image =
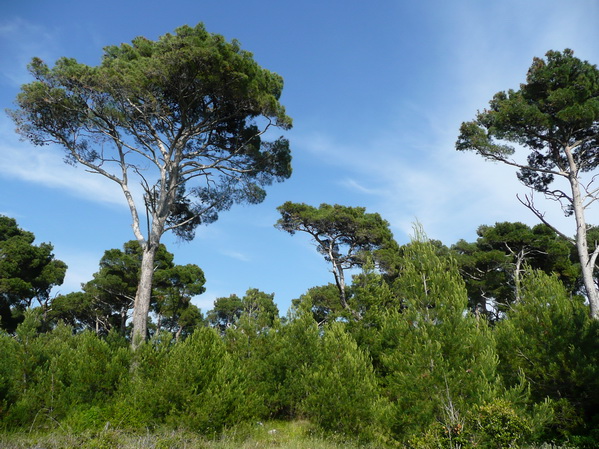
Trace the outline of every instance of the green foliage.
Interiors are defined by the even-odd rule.
[[[372,263],[368,263],[363,266],[362,273],[354,276],[351,288],[351,305],[355,310],[359,310],[362,317],[360,321],[354,320],[348,322],[347,330],[357,342],[359,347],[367,353],[371,359],[375,369],[379,374],[383,371],[381,356],[386,343],[382,337],[381,329],[386,313],[393,310],[398,311],[402,309],[402,302],[395,294],[386,280],[388,276],[377,272]]]
[[[48,314],[49,320],[55,323],[62,322],[72,327],[77,333],[86,329],[92,329],[98,333],[102,333],[110,328],[121,329],[121,319],[112,316],[112,311],[110,307],[97,301],[95,296],[87,292],[73,292],[62,295],[56,296],[52,302],[52,308]]]
[[[573,154],[582,171],[590,171],[597,167],[597,136],[596,123],[599,119],[599,71],[596,66],[574,57],[571,50],[546,52],[546,60],[535,57],[527,75],[527,84],[522,84],[519,91],[498,92],[490,102],[490,109],[479,113],[475,121],[463,124],[457,146],[458,150],[473,150],[492,160],[501,160],[514,152],[513,147],[493,141],[495,140],[511,142],[526,146],[531,151],[528,161],[529,167],[521,170],[519,177],[524,183],[540,191],[546,191],[554,178],[552,174],[556,168],[561,169],[568,165],[565,154],[555,147],[577,142]]]
[[[64,262],[54,259],[53,246],[47,243],[33,244],[35,238],[33,233],[21,230],[14,219],[0,215],[0,328],[13,332],[22,320],[24,310],[33,305],[34,299],[47,311],[50,300],[50,290],[63,282],[67,267]]]
[[[86,447],[119,447],[120,429],[139,431],[169,429],[215,437],[228,429],[237,429],[239,441],[261,433],[253,427],[259,419],[305,419],[311,432],[326,434],[335,440],[423,448],[489,448],[518,447],[532,440],[556,439],[590,447],[597,441],[592,430],[599,406],[597,366],[599,329],[579,298],[571,298],[556,276],[524,268],[517,298],[502,321],[491,328],[486,320],[468,311],[468,294],[454,258],[421,235],[396,254],[397,275],[389,286],[390,277],[367,260],[349,288],[351,308],[361,316],[359,320],[348,319],[341,309],[328,308],[326,288],[314,289],[297,301],[284,322],[279,319],[273,295],[249,288],[244,297],[221,298],[209,315],[216,327],[197,327],[187,338],[178,340],[169,332],[156,332],[152,339],[131,353],[124,337],[114,330],[102,338],[92,331],[76,331],[63,323],[44,333],[44,309],[29,309],[13,337],[0,333],[0,424],[4,430],[33,429],[48,431],[57,427],[80,434],[95,432],[79,444]],[[171,271],[173,258],[157,257],[156,292],[180,298],[203,288],[194,267]],[[161,438],[156,447],[188,443],[188,437]],[[110,270],[128,259],[119,254],[111,259]],[[272,445],[282,440],[269,433]],[[324,294],[317,308],[311,301]],[[314,320],[322,311],[325,323]]]
[[[54,427],[58,421],[69,420],[70,414],[79,415],[82,409],[88,409],[96,406],[102,409],[118,389],[121,381],[128,373],[130,356],[127,348],[111,346],[88,331],[74,336],[70,327],[58,326],[50,332],[38,334],[36,330],[40,322],[39,314],[28,312],[25,321],[17,328],[15,350],[10,378],[14,379],[4,421],[7,426]],[[80,427],[88,428],[89,421]]]
[[[103,176],[119,185],[129,206],[134,234],[143,250],[143,260],[132,318],[134,348],[147,337],[148,317],[152,294],[153,259],[165,232],[171,231],[184,241],[193,239],[197,225],[215,222],[220,212],[238,203],[258,204],[266,197],[265,186],[287,179],[291,174],[291,157],[288,140],[282,137],[270,141],[264,139],[270,128],[290,129],[291,122],[279,100],[284,85],[281,77],[259,66],[249,52],[241,50],[238,42],[227,43],[222,36],[209,33],[201,23],[194,27],[184,26],[153,41],[139,36],[132,43],[105,47],[101,65],[91,67],[64,56],[51,67],[36,57],[28,68],[35,80],[23,86],[16,100],[17,108],[9,112],[22,136],[36,145],[56,144],[66,149],[67,161],[84,165],[87,171]],[[136,178],[143,188],[143,199],[139,202],[129,189]],[[147,227],[140,223],[141,216],[147,216]]]
[[[17,98],[17,109],[10,112],[21,134],[38,146],[55,142],[65,147],[70,161],[84,164],[93,171],[126,185],[128,181],[115,176],[108,166],[123,163],[116,154],[127,155],[122,170],[136,162],[122,146],[131,146],[150,163],[141,179],[145,192],[145,203],[154,220],[158,220],[163,231],[168,227],[183,239],[191,239],[197,224],[215,221],[217,211],[227,209],[235,202],[260,202],[265,196],[262,186],[291,176],[288,142],[281,138],[271,142],[263,141],[255,119],[262,116],[269,125],[289,129],[291,122],[279,100],[284,85],[281,77],[259,66],[249,52],[242,50],[236,41],[229,43],[221,36],[207,32],[201,23],[194,27],[182,26],[154,41],[139,36],[129,44],[105,47],[101,65],[94,67],[79,63],[75,59],[63,57],[50,67],[37,57],[32,60],[29,69],[35,80],[23,86]],[[160,162],[153,154],[163,154],[163,143],[172,152]],[[150,177],[150,169],[159,169],[165,176]],[[204,185],[200,182],[210,172],[210,183]],[[103,151],[96,150],[99,142]]]
[[[205,434],[216,434],[226,427],[254,416],[257,398],[248,391],[247,384],[240,366],[234,358],[227,354],[223,341],[212,328],[198,328],[186,339],[175,344],[162,340],[160,334],[136,351],[135,370],[129,382],[121,388],[120,396],[114,409],[115,418],[128,427],[142,429],[148,426],[153,428],[164,424],[176,428],[185,428]]]
[[[262,366],[260,370],[265,404],[270,412],[270,417],[279,418],[297,418],[301,416],[300,406],[309,389],[306,373],[316,368],[320,334],[318,326],[312,316],[310,304],[305,303],[289,312],[287,323],[283,325],[276,325],[268,335],[263,348],[261,359],[256,362]]]
[[[482,441],[485,447],[500,449],[518,447],[518,443],[524,441],[531,434],[532,430],[529,424],[512,408],[510,404],[502,400],[498,400],[491,403],[477,406],[474,412],[475,416],[478,436],[482,437]]]
[[[548,51],[545,59],[534,58],[525,81],[517,91],[498,92],[489,103],[489,108],[477,114],[476,120],[462,123],[456,149],[462,151],[473,151],[490,161],[498,161],[519,169],[518,177],[523,184],[559,203],[566,216],[574,214],[576,224],[575,233],[581,272],[591,312],[595,319],[599,318],[599,291],[594,279],[595,261],[590,252],[586,234],[588,228],[585,216],[585,209],[598,198],[596,189],[589,187],[594,178],[586,179],[584,174],[595,170],[599,163],[599,70],[596,66],[575,57],[572,50],[567,49],[562,52]],[[531,195],[520,201],[526,206],[543,222],[547,223],[543,213],[538,210]],[[517,147],[528,152],[525,162],[513,157]],[[567,191],[552,186],[556,178],[568,186]]]
[[[217,298],[214,302],[214,307],[207,313],[207,317],[209,324],[223,332],[229,327],[235,324],[243,312],[243,304],[241,299],[235,294],[233,294],[228,297]]]
[[[337,286],[330,283],[325,285],[313,287],[296,299],[292,300],[292,307],[299,308],[302,303],[307,302],[311,304],[311,308],[314,320],[321,325],[328,322],[332,322],[344,315],[342,306],[339,302],[339,292]]]
[[[598,419],[599,401],[599,387],[597,361],[599,357],[599,330],[597,321],[590,318],[584,304],[580,299],[571,297],[555,275],[550,276],[542,272],[529,270],[523,281],[522,298],[508,313],[507,318],[497,326],[496,334],[501,362],[499,368],[505,380],[510,384],[516,382],[515,373],[522,372],[530,383],[532,400],[539,402],[548,397],[557,401],[554,421],[551,425],[557,437],[579,432],[586,433],[583,422],[590,423]]]
[[[366,213],[364,207],[351,207],[336,205],[322,204],[317,208],[304,204],[287,202],[277,208],[282,216],[276,223],[276,227],[292,234],[299,231],[308,233],[316,242],[318,250],[329,263],[335,258],[347,268],[364,264],[365,252],[374,251],[392,243],[392,234],[388,227],[390,225],[376,213]],[[347,249],[347,254],[342,255],[340,251],[343,246]]]
[[[113,330],[125,335],[127,322],[134,302],[140,278],[143,249],[136,240],[125,242],[123,249],[110,249],[105,252],[99,263],[99,271],[93,275],[93,279],[83,285],[83,292],[75,292],[55,298],[49,317],[55,321],[63,321],[71,325],[76,329],[90,329],[103,336]],[[203,318],[198,308],[191,303],[191,298],[204,292],[205,275],[201,269],[195,264],[179,265],[174,264],[174,256],[161,244],[156,251],[152,287],[152,307],[158,318],[157,331],[168,330],[178,337],[184,335],[203,322]]]
[[[332,264],[332,270],[339,293],[341,305],[353,318],[360,318],[360,314],[349,306],[346,290],[344,271],[362,265],[382,251],[387,255],[387,252],[398,247],[389,228],[389,223],[381,218],[378,213],[366,213],[365,208],[323,204],[318,208],[301,203],[287,202],[277,208],[281,215],[275,226],[279,229],[288,232],[292,235],[299,231],[307,233],[313,238],[318,250],[324,257],[326,261]]]
[[[252,321],[252,326],[259,328],[271,327],[279,315],[278,308],[274,302],[274,294],[269,294],[262,292],[257,289],[252,288],[247,290],[243,298],[239,298],[237,295],[233,294],[228,297],[216,298],[213,309],[207,313],[207,318],[210,324],[222,333],[229,327],[238,325],[241,318],[245,316],[246,324]]]
[[[456,258],[467,287],[470,306],[472,310],[487,315],[491,321],[495,321],[509,309],[510,305],[519,299],[521,286],[520,285],[526,266],[542,270],[547,273],[556,273],[572,292],[577,289],[577,281],[580,275],[579,270],[572,261],[573,245],[543,223],[532,228],[522,223],[501,222],[491,226],[480,226],[477,230],[478,239],[473,243],[468,243],[462,240],[451,247],[452,253]],[[487,310],[490,304],[493,310]]]
[[[485,321],[467,313],[467,294],[454,260],[438,257],[432,244],[416,239],[405,252],[402,261],[402,271],[396,282],[396,288],[402,300],[402,310],[392,310],[386,314],[381,328],[382,350],[382,365],[384,392],[392,404],[387,425],[396,439],[405,440],[425,432],[433,423],[440,422],[450,428],[466,425],[466,418],[471,408],[504,394],[496,375],[497,357],[494,349],[495,343]]]
[[[360,349],[341,323],[334,323],[326,328],[320,343],[314,366],[305,366],[305,386],[309,389],[301,404],[301,410],[309,420],[328,432],[338,433],[370,441],[374,436],[378,422],[377,414],[380,404],[376,379],[369,359]]]
[[[17,390],[19,381],[18,358],[18,352],[20,349],[17,341],[2,331],[0,331],[0,424],[4,418],[10,405],[14,402],[17,396]]]
[[[166,269],[154,273],[153,281],[156,286],[153,293],[154,301],[154,310],[158,317],[158,331],[165,329],[174,334],[177,339],[182,335],[188,335],[193,332],[194,328],[202,324],[204,319],[198,307],[191,303],[192,297],[205,293],[205,277],[201,268],[194,264],[174,265]]]

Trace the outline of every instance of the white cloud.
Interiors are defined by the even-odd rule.
[[[221,251],[221,253],[226,256],[243,262],[250,262],[251,258],[245,254],[241,252],[232,250],[225,250]]]
[[[497,221],[522,221],[529,224],[538,223],[538,219],[516,200],[516,193],[525,194],[529,190],[518,182],[514,168],[488,162],[475,155],[456,152],[455,143],[461,122],[473,119],[477,110],[484,108],[497,91],[515,88],[524,80],[533,56],[543,56],[548,49],[579,48],[584,49],[579,56],[592,61],[599,61],[596,46],[590,54],[588,32],[577,32],[571,28],[574,23],[582,30],[593,29],[596,16],[588,12],[599,10],[599,4],[588,4],[590,10],[552,3],[541,15],[541,19],[530,22],[539,12],[531,9],[515,17],[513,11],[521,6],[519,2],[498,7],[465,2],[459,10],[450,5],[442,11],[447,27],[447,39],[440,44],[447,52],[434,68],[444,74],[438,85],[422,86],[429,91],[422,102],[411,104],[404,98],[397,98],[398,118],[384,122],[384,131],[379,130],[376,136],[369,135],[366,144],[337,142],[325,135],[311,135],[299,141],[315,156],[326,162],[351,170],[352,175],[342,182],[349,190],[372,194],[380,197],[374,207],[396,229],[410,235],[414,220],[420,221],[429,235],[450,244],[461,238],[473,238],[476,228],[482,224],[492,224]],[[564,217],[558,204],[538,198],[538,207],[567,234],[574,234],[572,222]],[[556,33],[561,28],[569,33]],[[598,214],[593,211],[590,221]]]
[[[0,175],[7,177],[40,184],[47,187],[60,189],[74,196],[91,201],[126,206],[122,192],[116,184],[99,175],[95,175],[84,171],[81,167],[76,167],[64,163],[60,149],[47,147],[39,148],[22,143],[12,142],[8,139],[1,139],[0,144],[0,152],[2,156],[0,160]]]
[[[382,192],[378,189],[367,187],[362,184],[354,179],[350,178],[346,178],[340,182],[340,186],[341,185],[349,189],[354,190],[360,193],[371,195],[380,195]]]

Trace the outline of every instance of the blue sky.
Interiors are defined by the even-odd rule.
[[[265,202],[257,206],[236,206],[213,224],[199,229],[193,242],[182,243],[169,236],[163,240],[179,264],[196,263],[205,271],[207,292],[194,301],[206,311],[215,298],[256,288],[273,294],[283,314],[292,300],[311,287],[333,281],[329,268],[306,236],[286,234],[272,227],[279,216],[275,208],[287,200],[315,205],[325,203],[362,206],[387,218],[399,244],[407,242],[414,222],[419,221],[428,235],[449,245],[462,238],[472,242],[477,226],[502,221],[520,221],[533,225],[536,217],[516,201],[515,193],[527,193],[510,168],[486,162],[476,156],[455,152],[454,145],[461,121],[471,120],[497,91],[515,88],[522,82],[534,56],[543,56],[547,50],[573,48],[577,57],[599,64],[599,2],[595,0],[514,0],[492,1],[469,0],[373,1],[329,0],[293,2],[236,0],[102,1],[29,0],[0,3],[0,109],[10,108],[21,84],[31,81],[25,66],[36,55],[50,64],[63,55],[87,64],[98,65],[104,46],[129,42],[138,35],[154,39],[184,24],[203,22],[208,30],[240,41],[262,66],[283,76],[285,85],[282,101],[295,126],[286,136],[291,140],[294,174],[290,180],[270,187]],[[35,233],[38,242],[52,242],[57,257],[70,265],[65,282],[56,292],[74,291],[95,272],[103,252],[133,238],[129,213],[119,190],[109,182],[63,163],[61,148],[39,148],[20,141],[8,116],[0,113],[0,213],[15,218],[21,227]],[[538,206],[568,235],[574,234],[574,223],[562,217],[556,204],[539,199]],[[597,211],[590,211],[590,222],[599,223]]]

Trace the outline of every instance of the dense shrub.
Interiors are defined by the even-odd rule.
[[[259,308],[243,314],[222,334],[211,328],[199,328],[186,339],[176,342],[169,333],[159,334],[133,352],[126,340],[113,333],[101,338],[91,332],[74,333],[72,328],[61,324],[44,333],[39,310],[30,310],[14,335],[0,334],[0,422],[4,430],[26,429],[44,431],[58,427],[77,434],[92,432],[91,445],[111,445],[113,430],[176,430],[214,436],[229,428],[251,428],[258,421],[270,419],[308,420],[307,427],[335,436],[337,441],[357,439],[379,445],[386,444],[416,448],[481,448],[518,447],[530,441],[559,438],[584,448],[597,446],[597,435],[592,433],[599,406],[599,374],[596,362],[599,358],[599,325],[589,317],[582,301],[570,298],[555,278],[532,271],[522,280],[520,300],[492,331],[486,320],[468,313],[465,287],[452,260],[438,255],[427,241],[414,241],[403,250],[398,265],[402,268],[391,289],[373,267],[355,278],[352,301],[363,305],[360,318],[339,318],[321,327],[315,320],[309,297],[297,303],[285,320],[265,319]]]
[[[555,413],[547,437],[565,439],[577,434],[585,434],[593,430],[592,422],[599,422],[599,345],[599,323],[589,317],[588,308],[580,298],[571,297],[557,278],[538,271],[529,271],[523,280],[521,301],[514,305],[502,322],[497,325],[496,335],[500,357],[499,370],[508,385],[517,382],[517,374],[522,372],[530,384],[531,400],[538,403],[549,397],[553,401]]]
[[[475,431],[477,436],[481,441],[485,447],[492,449],[499,449],[517,447],[520,442],[524,441],[530,437],[533,429],[528,421],[518,413],[506,400],[497,400],[487,404],[477,406],[473,413],[476,426]]]
[[[11,387],[5,395],[4,412],[4,424],[8,426],[53,427],[71,415],[76,415],[95,406],[103,408],[112,398],[122,379],[129,374],[129,352],[127,348],[112,347],[89,331],[74,336],[69,326],[60,325],[48,333],[38,333],[40,319],[36,311],[28,311],[24,321],[17,329],[15,337],[7,337],[3,338],[2,358],[7,358],[6,349],[11,351],[10,373],[4,379],[3,384],[9,382]],[[88,419],[79,427],[89,427]]]
[[[413,440],[428,432],[434,434],[436,426],[451,434],[470,433],[472,425],[468,417],[473,408],[500,397],[511,396],[511,400],[516,400],[518,391],[507,392],[502,387],[497,372],[498,361],[493,338],[486,321],[467,312],[467,294],[454,262],[436,255],[433,245],[425,241],[413,241],[405,251],[401,263],[402,269],[394,287],[402,299],[403,309],[389,311],[385,316],[381,331],[382,347],[383,391],[392,404],[387,424],[395,438],[401,441]]]
[[[16,400],[17,394],[17,386],[19,378],[17,369],[18,361],[18,355],[19,347],[15,339],[0,330],[0,421],[1,423],[11,405]]]
[[[325,430],[368,440],[374,438],[379,422],[377,414],[382,401],[379,399],[377,382],[369,359],[358,347],[355,341],[345,330],[342,323],[334,323],[326,329],[321,340],[313,369],[305,369],[305,385],[308,390],[300,408],[307,418]]]
[[[135,428],[155,427],[164,424],[176,428],[181,427],[207,434],[215,434],[225,427],[250,418],[255,415],[257,396],[248,393],[248,384],[236,360],[226,352],[224,343],[216,331],[210,328],[198,328],[189,338],[175,344],[168,341],[161,341],[161,335],[141,347],[136,355],[135,369],[130,380],[123,388],[114,411],[115,417],[124,425]]]
[[[266,411],[266,418],[292,419],[301,417],[300,405],[307,394],[306,373],[316,368],[317,363],[316,359],[320,340],[320,332],[310,310],[311,304],[305,303],[290,311],[286,325],[278,322],[268,331],[262,330],[257,337],[250,338],[241,327],[227,334],[229,339],[236,338],[236,344],[234,353],[240,360],[253,386],[263,399],[263,404]]]

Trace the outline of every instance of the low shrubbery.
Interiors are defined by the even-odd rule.
[[[222,331],[202,326],[185,338],[177,340],[169,333],[157,334],[133,353],[127,341],[114,333],[102,338],[89,331],[78,333],[64,324],[42,333],[37,311],[30,311],[14,335],[0,334],[0,424],[6,433],[62,435],[64,441],[78,437],[77,447],[141,447],[143,437],[149,447],[228,447],[219,439],[224,435],[244,441],[274,442],[281,447],[344,447],[354,443],[415,448],[483,448],[526,447],[538,440],[574,444],[581,448],[595,447],[597,437],[593,430],[599,386],[596,363],[598,335],[596,324],[587,317],[581,304],[565,295],[555,279],[532,271],[523,282],[522,299],[498,325],[491,329],[485,320],[468,313],[465,290],[454,263],[436,255],[429,243],[416,242],[404,254],[401,277],[392,287],[398,303],[382,307],[372,298],[365,301],[364,320],[351,322],[339,320],[320,326],[315,322],[309,300],[299,303],[284,323],[278,320],[261,321],[259,310],[240,317],[234,326]],[[269,433],[258,423],[279,420],[286,433],[301,427],[301,435],[284,440],[281,428]],[[372,283],[372,290],[362,286],[361,296],[380,290],[381,278],[371,272],[360,278],[362,283]],[[311,446],[303,443],[316,435],[336,443],[327,446],[320,438]],[[19,437],[13,436],[3,447],[18,447]],[[43,447],[68,447],[71,443],[47,443]]]

